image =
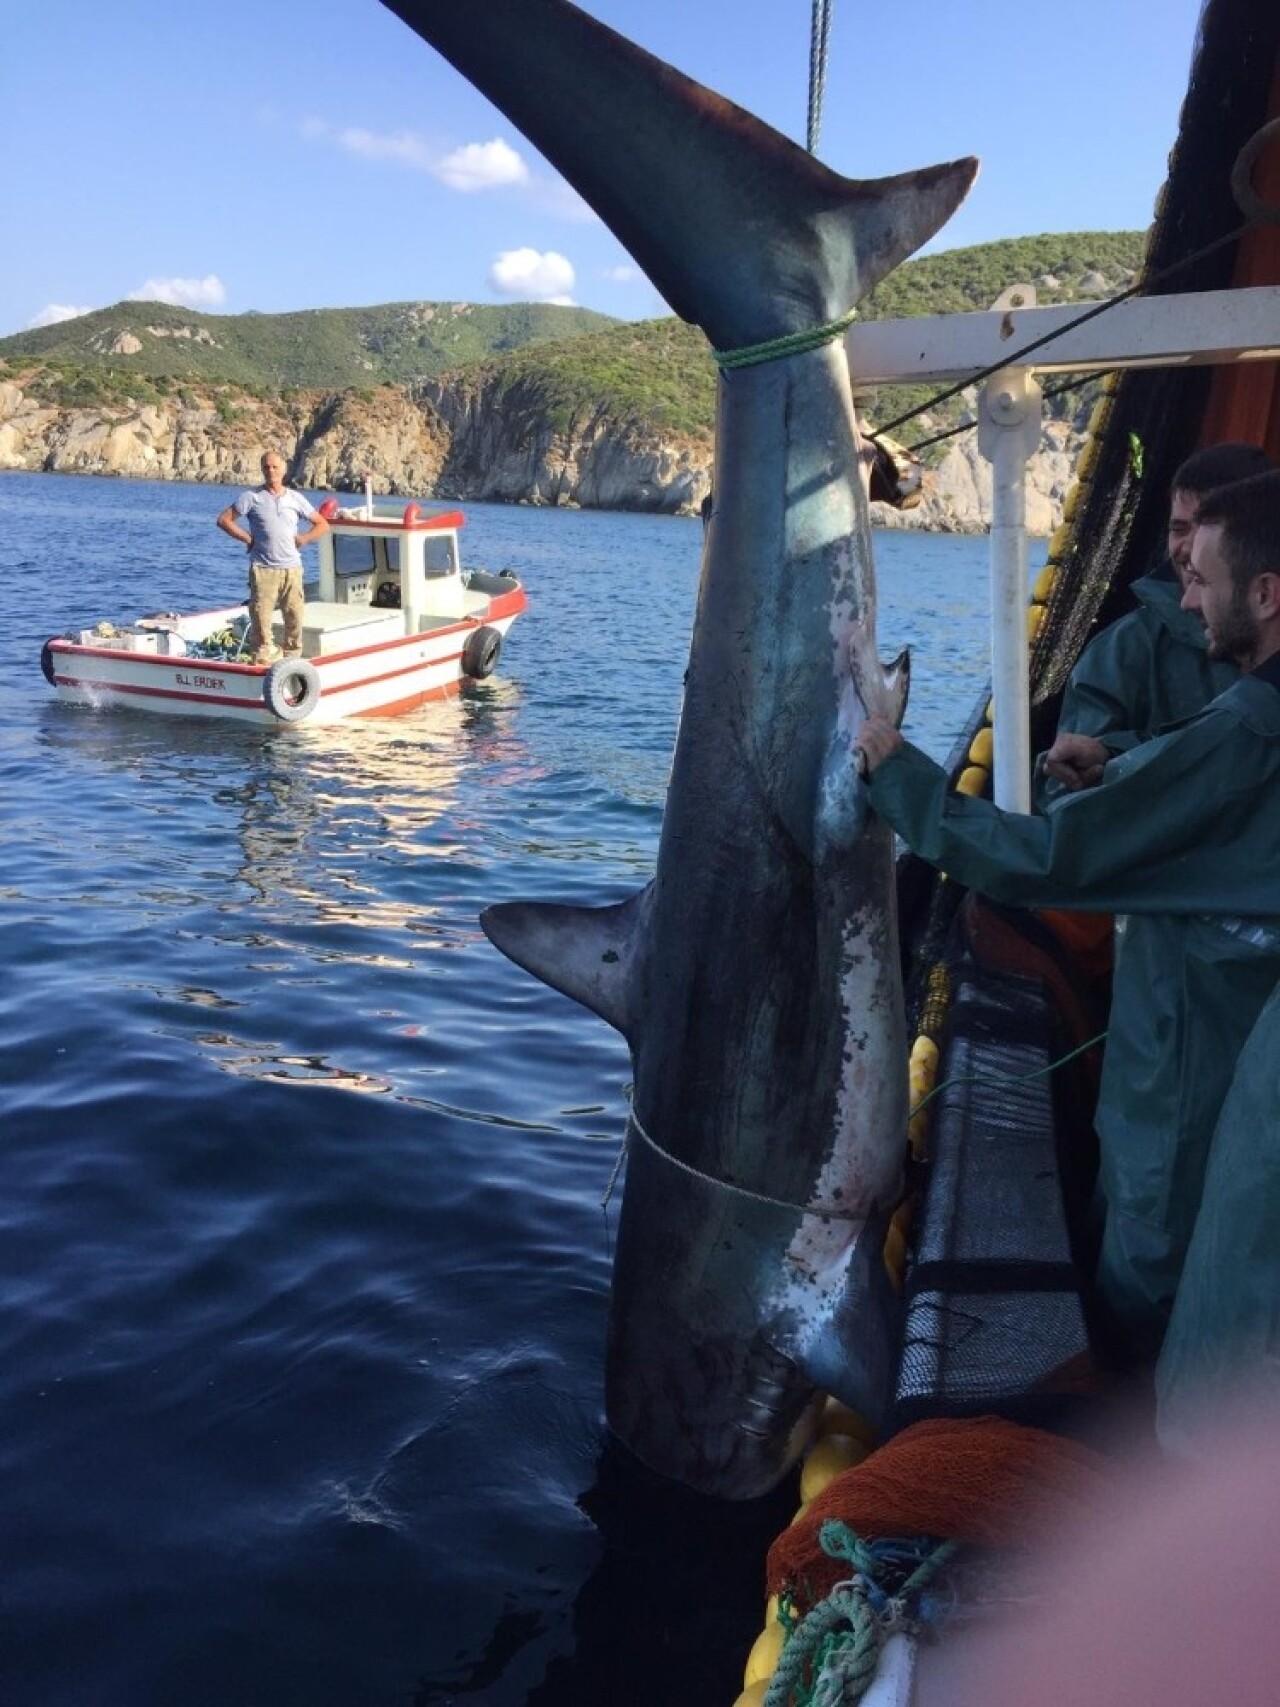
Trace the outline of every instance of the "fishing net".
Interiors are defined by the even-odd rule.
[[[970,960],[961,968],[948,1020],[947,1085],[937,1100],[930,1142],[931,1155],[904,1292],[905,1326],[894,1411],[895,1426],[943,1411],[951,1416],[995,1411],[1013,1420],[1054,1426],[1070,1419],[1080,1397],[1100,1385],[1090,1360],[1091,1334],[1086,1301],[1086,1260],[1068,1205],[1090,1158],[1059,1154],[1064,1130],[1049,1069],[1065,1041],[1055,1013],[1038,980],[995,972]]]
[[[1056,726],[1058,703],[1072,667],[1091,634],[1131,607],[1130,583],[1156,566],[1163,554],[1171,478],[1181,462],[1203,443],[1253,437],[1280,457],[1280,423],[1274,364],[1252,364],[1251,389],[1267,391],[1271,405],[1249,423],[1211,405],[1220,370],[1209,368],[1127,369],[1111,380],[1082,469],[1078,500],[1030,661],[1033,747],[1047,746]],[[1238,152],[1280,103],[1275,71],[1280,40],[1280,7],[1261,8],[1252,0],[1215,0],[1204,15],[1167,181],[1158,198],[1141,279],[1145,296],[1222,289],[1237,283],[1242,246],[1237,237],[1244,220],[1228,189]]]
[[[991,1416],[968,1419],[937,1419],[912,1425],[856,1467],[837,1476],[813,1501],[802,1517],[780,1535],[769,1551],[767,1577],[769,1593],[791,1593],[800,1612],[806,1611],[850,1571],[847,1565],[826,1555],[818,1539],[824,1521],[840,1520],[864,1537],[924,1535],[947,1538],[987,1547],[1034,1546],[1069,1522],[1077,1522],[1108,1506],[1119,1481],[1112,1463],[1087,1445]]]

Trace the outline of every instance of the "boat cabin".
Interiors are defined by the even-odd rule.
[[[318,543],[318,580],[307,589],[305,653],[312,656],[366,639],[352,629],[375,629],[390,622],[396,634],[421,633],[481,614],[489,603],[488,594],[472,588],[462,569],[458,534],[465,520],[461,510],[428,515],[414,502],[402,507],[371,502],[346,510],[329,498],[320,508],[331,529]]]

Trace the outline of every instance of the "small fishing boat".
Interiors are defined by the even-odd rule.
[[[528,604],[524,588],[512,573],[462,569],[458,543],[465,516],[458,510],[430,513],[414,502],[402,507],[378,506],[368,494],[366,503],[347,509],[330,497],[319,506],[331,529],[318,543],[319,579],[307,587],[301,654],[258,665],[247,656],[248,609],[245,603],[189,613],[162,610],[122,624],[109,621],[47,639],[41,653],[42,673],[62,698],[96,707],[118,705],[171,715],[227,718],[264,725],[327,724],[353,717],[397,715],[456,692],[464,680],[482,680],[493,672],[509,627]]]

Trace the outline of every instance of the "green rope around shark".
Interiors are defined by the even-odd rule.
[[[885,1540],[867,1543],[842,1521],[831,1519],[822,1524],[819,1539],[824,1552],[852,1564],[854,1576],[839,1584],[796,1625],[784,1624],[789,1633],[764,1698],[764,1707],[840,1707],[860,1701],[874,1679],[885,1642],[895,1633],[914,1634],[938,1619],[939,1609],[925,1591],[958,1550],[957,1541]]]
[[[856,318],[856,308],[838,319],[823,326],[789,334],[757,344],[730,351],[712,350],[713,359],[722,371],[731,371],[814,350],[841,337]]]

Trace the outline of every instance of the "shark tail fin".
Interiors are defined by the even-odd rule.
[[[604,221],[679,316],[702,327],[715,347],[726,351],[833,320],[939,229],[963,199],[977,171],[977,161],[964,159],[878,180],[856,180],[838,174],[761,120],[664,63],[566,0],[384,0],[411,29],[434,46],[516,125]]]
[[[850,243],[854,256],[859,297],[867,293],[905,259],[937,233],[964,200],[977,175],[978,161],[968,157],[884,178],[851,182],[852,193],[845,214],[850,226]]]

